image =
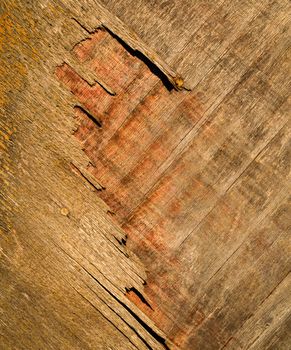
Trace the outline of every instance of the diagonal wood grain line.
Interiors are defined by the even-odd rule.
[[[220,278],[227,280],[226,271],[237,263],[236,258],[253,238],[248,229],[247,218],[257,227],[258,222],[266,224],[268,213],[283,201],[279,180],[283,186],[287,167],[280,167],[279,178],[266,188],[266,183],[271,181],[271,171],[277,171],[275,166],[260,166],[260,159],[276,153],[275,164],[285,157],[288,97],[282,77],[282,89],[278,88],[276,67],[286,51],[286,31],[287,15],[282,12],[282,5],[272,8],[273,18],[268,17],[269,5],[255,6],[249,2],[243,2],[241,9],[245,11],[236,29],[232,28],[238,19],[237,2],[224,1],[208,8],[208,16],[199,22],[187,40],[181,47],[190,51],[192,39],[199,50],[193,54],[193,60],[205,57],[205,65],[197,64],[198,75],[192,74],[192,92],[168,91],[157,79],[150,75],[145,79],[145,71],[134,68],[136,63],[131,51],[109,33],[106,50],[96,38],[93,54],[86,53],[87,41],[83,40],[72,50],[79,56],[89,57],[86,62],[87,68],[103,76],[108,87],[116,85],[116,96],[107,96],[100,86],[95,92],[84,83],[76,98],[82,99],[85,110],[100,117],[102,127],[98,130],[83,112],[77,115],[78,126],[75,135],[91,163],[86,170],[106,187],[99,195],[109,207],[113,220],[129,235],[126,243],[142,260],[149,270],[145,286],[145,298],[151,307],[145,308],[140,299],[133,301],[169,334],[176,344],[186,349],[196,344],[197,349],[209,345],[210,349],[232,343],[232,330],[223,329],[205,316],[210,314],[219,319],[219,311],[228,323],[227,317],[237,317],[228,313],[227,307],[215,309],[215,300],[210,300],[212,310],[198,298],[213,285],[226,294],[219,283]],[[59,77],[71,90],[73,85],[66,73],[60,73]],[[252,301],[256,306],[263,295],[263,290],[257,290]],[[226,23],[222,30],[215,23],[221,16]],[[71,80],[77,79],[78,71],[72,72]],[[215,336],[211,345],[207,342],[213,332]],[[284,142],[282,150],[275,147]],[[203,32],[207,39],[203,47]],[[98,52],[103,52],[103,58],[98,57]],[[249,55],[242,56],[244,49]],[[91,94],[86,97],[82,90]],[[109,66],[112,70],[105,76]],[[227,27],[230,33],[224,36]],[[91,39],[96,35],[90,32]],[[234,287],[232,296],[237,292]],[[266,257],[265,264],[270,264]]]
[[[224,193],[217,199],[213,206],[210,210],[193,229],[189,234],[181,243],[181,245],[186,244],[187,240],[202,224],[216,207],[221,200],[223,200],[223,198],[235,185],[240,179],[242,177],[248,172],[249,168],[253,166],[253,165],[268,148],[268,147],[281,132],[284,129],[288,126],[288,122],[286,122],[286,124],[281,127],[267,142],[250,161],[244,168],[241,172],[226,189]]]

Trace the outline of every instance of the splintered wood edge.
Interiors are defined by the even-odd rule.
[[[180,90],[187,89],[183,77],[181,76],[168,65],[165,61],[161,59],[159,55],[151,49],[138,37],[136,33],[128,29],[126,31],[123,27],[122,31],[117,25],[111,25],[107,23],[102,23],[102,26],[113,35],[116,36],[132,49],[134,51],[139,53],[152,63],[168,80],[175,90]]]
[[[92,27],[92,19],[83,15],[81,21],[77,16],[73,18],[81,27],[89,33],[92,33],[102,27],[116,37],[126,45],[133,51],[144,57],[147,60],[159,70],[164,77],[166,77],[168,81],[175,90],[191,90],[186,85],[184,78],[177,72],[173,69],[153,50],[133,31],[125,25],[122,21],[99,4],[96,2],[96,22],[99,22],[97,26]]]

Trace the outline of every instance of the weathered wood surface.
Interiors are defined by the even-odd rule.
[[[74,166],[80,169],[87,168],[88,161],[72,134],[76,128],[73,112],[74,97],[61,86],[55,76],[56,67],[67,58],[72,47],[89,34],[73,19],[75,13],[62,2],[50,2],[2,1],[0,6],[1,102],[1,174],[0,297],[0,349],[15,349],[166,349],[169,344],[159,330],[125,295],[127,290],[142,292],[146,277],[144,268],[139,261],[125,246],[126,237],[124,232],[112,222],[108,208],[96,195],[96,189],[76,173]],[[73,10],[78,11],[77,3]]]
[[[166,337],[182,349],[290,349],[290,252],[290,146],[289,115],[290,64],[289,3],[285,1],[217,1],[128,1],[116,2],[103,0],[98,3],[88,1],[27,4],[22,1],[4,2],[1,20],[2,93],[1,129],[3,133],[2,180],[1,284],[0,345],[4,349],[26,348],[154,349],[175,348]],[[172,82],[180,74],[192,91],[176,91],[154,74],[152,65],[148,66],[117,38],[102,27],[102,23],[125,41],[154,60]]]
[[[75,48],[78,55],[96,70],[110,67],[110,62],[115,62],[111,80],[107,75],[109,85],[113,86],[117,82],[124,88],[113,98],[100,89],[94,96],[86,97],[86,82],[75,92],[76,75],[66,67],[62,67],[59,77],[93,115],[102,121],[102,129],[89,122],[87,117],[79,111],[77,115],[83,124],[75,135],[83,142],[82,146],[94,165],[90,170],[106,189],[100,195],[115,213],[118,221],[129,235],[129,244],[143,260],[149,270],[147,297],[154,311],[148,309],[149,313],[178,344],[187,348],[219,348],[228,342],[267,295],[290,271],[290,249],[288,236],[282,236],[282,260],[277,262],[274,280],[268,279],[263,283],[266,272],[250,268],[281,231],[275,226],[265,232],[257,229],[272,215],[285,210],[289,166],[288,145],[289,138],[287,121],[288,113],[288,74],[288,19],[283,5],[269,13],[249,5],[249,12],[253,14],[248,23],[249,34],[237,32],[238,37],[210,72],[204,76],[191,93],[170,93],[152,78],[152,83],[143,80],[146,75],[133,69],[134,62],[121,64],[116,52],[119,44],[106,42],[109,53],[105,54],[96,34],[88,41]],[[243,280],[238,280],[236,274],[229,280],[232,269],[236,270],[242,265],[247,270]],[[258,257],[253,261],[243,259],[250,244]],[[96,39],[95,52],[102,52],[103,61],[87,52]],[[247,305],[239,296],[242,291],[254,294]],[[262,284],[261,289],[250,285],[254,275]],[[262,266],[267,266],[274,257],[270,250]],[[250,51],[243,62],[238,54],[251,49],[255,52]],[[129,81],[119,82],[120,72],[124,72]],[[226,288],[231,301],[224,303]],[[260,36],[270,38],[257,45]],[[132,95],[139,82],[139,95]],[[233,289],[231,293],[227,290],[228,282]],[[261,21],[269,16],[273,21]],[[259,231],[255,237],[251,235],[254,230]],[[142,81],[136,82],[135,75]]]
[[[265,48],[270,40],[281,30],[288,19],[290,4],[288,0],[269,0],[265,1],[251,0],[220,0],[216,1],[206,0],[171,0],[151,1],[139,0],[135,1],[129,0],[118,1],[108,0],[100,0],[99,2],[105,5],[107,9],[127,24],[134,30],[143,41],[156,51],[157,55],[174,69],[181,74],[185,81],[185,85],[192,88],[210,71],[218,65],[231,71],[235,62],[239,67],[250,66],[250,60],[255,60],[266,52]],[[225,64],[227,59],[232,61]]]

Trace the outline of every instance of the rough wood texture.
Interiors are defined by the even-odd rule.
[[[235,63],[241,68],[248,67],[250,63],[265,53],[270,40],[280,32],[288,20],[290,5],[289,0],[269,0],[265,1],[251,0],[220,0],[216,1],[206,0],[170,0],[152,1],[139,0],[135,1],[129,0],[118,1],[108,0],[100,0],[99,2],[105,5],[107,9],[130,26],[146,44],[156,51],[158,56],[184,77],[186,86],[193,88],[210,71],[218,65],[227,70],[232,70]]]
[[[290,165],[289,96],[290,82],[289,3],[285,1],[217,1],[103,1],[97,3],[89,1],[28,4],[12,1],[3,6],[1,41],[3,82],[1,130],[3,134],[3,162],[1,258],[1,323],[0,334],[3,349],[63,348],[68,349],[161,349],[178,347],[185,349],[290,349],[290,269],[291,265],[290,224]],[[176,91],[172,86],[178,71],[192,91]],[[151,58],[171,81],[170,86],[155,65],[129,47],[120,38]]]
[[[90,87],[76,72],[66,65],[61,66],[57,72],[59,79],[74,93],[78,100],[98,121],[98,126],[80,108],[75,111],[81,125],[75,134],[93,164],[87,170],[106,188],[99,194],[115,214],[116,220],[129,235],[129,245],[142,259],[149,270],[146,289],[146,299],[149,305],[138,303],[177,344],[186,348],[219,348],[228,345],[238,330],[275,287],[288,275],[290,268],[290,252],[288,224],[283,229],[269,220],[287,210],[289,161],[288,106],[288,81],[282,73],[276,71],[280,61],[283,72],[287,67],[284,63],[288,46],[285,14],[280,6],[277,12],[279,25],[273,42],[264,42],[266,55],[254,56],[248,65],[230,58],[235,55],[229,50],[220,61],[197,85],[192,92],[169,92],[154,76],[148,77],[146,67],[142,68],[110,34],[100,30],[74,48],[74,52],[77,58],[101,76],[117,95],[111,96],[99,87],[89,94]],[[257,19],[261,10],[249,5],[249,13],[256,13],[252,23],[254,30],[261,24],[260,31],[274,31],[273,22],[262,23]],[[246,50],[251,43],[238,38],[234,51]],[[244,274],[231,274],[244,265]],[[264,281],[267,267],[273,273]],[[252,293],[250,300],[246,302],[244,293]],[[236,339],[236,346],[240,347],[240,339]],[[130,299],[135,300],[135,296],[129,293]],[[274,74],[276,85],[270,78]],[[271,268],[274,258],[277,264]]]
[[[66,58],[70,59],[69,52],[74,45],[88,34],[73,18],[74,14],[64,3],[56,1],[52,3],[41,2],[8,1],[1,4],[0,52],[1,56],[1,204],[0,267],[1,271],[0,316],[0,349],[165,349],[171,345],[150,319],[125,297],[127,290],[133,290],[142,295],[146,276],[144,268],[136,257],[125,246],[126,234],[112,222],[108,207],[97,198],[96,189],[76,173],[75,167],[81,170],[87,167],[88,161],[72,134],[77,126],[73,115],[74,97],[61,87],[55,76],[55,69]],[[77,11],[77,3],[73,10]]]

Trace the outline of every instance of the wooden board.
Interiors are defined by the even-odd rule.
[[[153,322],[125,297],[127,290],[136,291],[137,295],[142,295],[146,277],[145,270],[138,258],[125,247],[126,234],[112,222],[108,207],[97,197],[98,185],[93,186],[86,180],[77,174],[74,166],[80,169],[86,168],[89,161],[72,135],[76,127],[73,112],[74,98],[61,87],[55,75],[55,69],[69,54],[71,47],[88,35],[73,18],[73,13],[62,3],[10,1],[1,3],[1,120],[1,216],[0,255],[1,265],[0,328],[0,349],[165,349],[171,344]]]
[[[289,76],[290,72],[289,5],[287,1],[258,2],[254,1],[159,1],[103,1],[92,1],[30,4],[14,1],[3,5],[1,48],[3,79],[1,130],[3,134],[2,185],[1,284],[1,348],[175,349],[288,349],[290,321],[290,181]],[[185,89],[178,90],[176,77],[182,77]]]

